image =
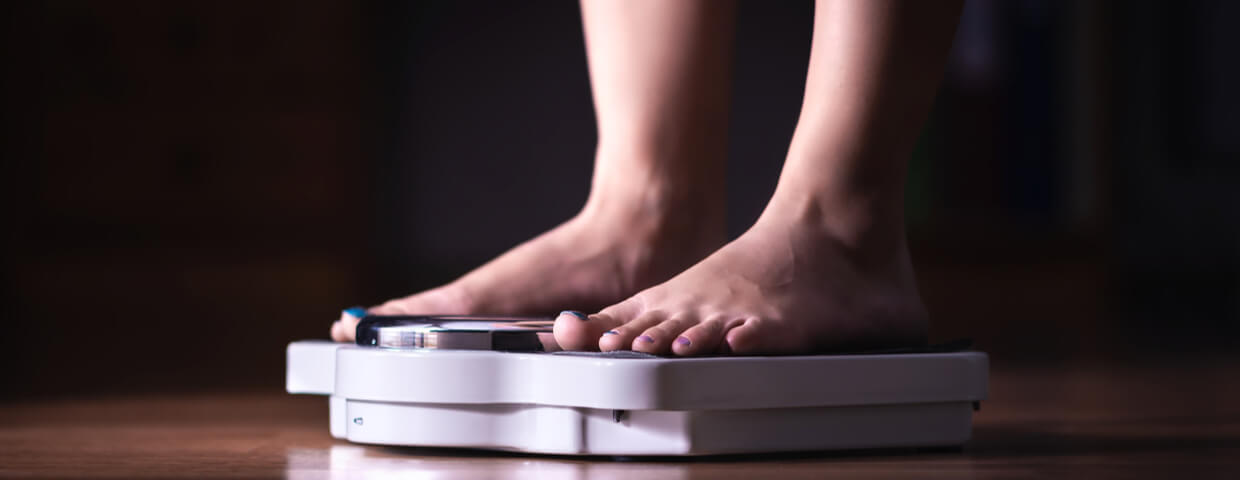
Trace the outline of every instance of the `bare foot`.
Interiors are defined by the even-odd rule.
[[[818,1],[815,9],[813,41],[802,109],[774,197],[761,218],[748,232],[677,276],[584,319],[562,314],[555,322],[555,338],[565,349],[629,349],[658,354],[694,355],[711,353],[780,354],[902,346],[924,343],[928,324],[916,287],[903,229],[903,195],[908,159],[934,98],[937,80],[945,64],[960,6],[936,2]]]
[[[584,319],[562,314],[555,323],[555,337],[563,348],[606,351],[627,349],[656,354],[695,355],[717,353],[754,354],[793,354],[833,350],[905,346],[925,343],[927,316],[919,298],[902,229],[897,238],[879,239],[865,233],[839,231],[839,216],[829,216],[811,203],[783,203],[769,209],[749,231],[681,274]]]
[[[678,196],[686,189],[658,189],[645,185],[638,189],[606,188],[611,192],[628,192],[594,196],[579,215],[555,228],[516,247],[449,284],[407,297],[392,300],[367,311],[379,314],[464,314],[551,315],[567,307],[591,311],[623,299],[642,289],[667,279],[698,261],[723,244],[725,238],[722,205],[699,205]],[[341,319],[333,324],[331,334],[336,341],[352,341],[359,318],[343,313]]]

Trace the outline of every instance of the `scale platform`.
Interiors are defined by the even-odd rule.
[[[299,340],[287,345],[287,392],[329,396],[331,436],[363,444],[487,449],[562,455],[703,455],[909,447],[946,447],[963,445],[970,437],[972,412],[987,391],[988,357],[976,351],[798,356],[669,358],[624,352],[607,354],[570,352],[521,353],[485,350],[407,349]]]

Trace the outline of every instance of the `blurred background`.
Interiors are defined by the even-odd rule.
[[[92,393],[282,387],[284,345],[293,339],[324,338],[342,306],[371,304],[444,282],[574,214],[586,197],[595,138],[578,5],[568,0],[528,2],[52,1],[1,4],[4,41],[2,304],[0,395],[7,399]],[[968,0],[935,107],[912,161],[907,204],[913,252],[936,341],[969,336],[999,365],[1135,361],[1234,351],[1240,329],[1240,90],[1238,2]],[[730,231],[737,235],[757,217],[774,185],[798,112],[811,36],[812,1],[740,2],[729,175]]]

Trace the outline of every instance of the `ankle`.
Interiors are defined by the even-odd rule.
[[[676,192],[647,189],[635,192],[619,192],[613,191],[603,194],[593,193],[575,219],[602,234],[639,243],[677,249],[721,245],[726,235],[724,212],[720,205]]]
[[[843,192],[837,189],[823,188],[807,188],[803,186],[781,183],[758,222],[775,222],[791,225],[823,238],[866,258],[888,259],[905,253],[907,249],[901,195],[879,191],[865,191]]]
[[[636,234],[644,232],[673,235],[700,234],[710,236],[724,236],[725,224],[725,195],[723,183],[722,160],[708,162],[698,158],[673,158],[651,154],[629,154],[623,159],[616,159],[617,153],[605,153],[600,151],[590,195],[579,216],[596,224],[605,224],[617,226],[620,234]]]

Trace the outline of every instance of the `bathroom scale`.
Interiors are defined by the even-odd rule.
[[[823,355],[663,357],[634,352],[563,352],[554,344],[550,319],[468,316],[367,316],[358,324],[356,344],[299,340],[287,346],[286,390],[291,393],[323,395],[329,398],[329,431],[333,437],[363,444],[487,449],[545,454],[635,456],[706,455],[912,447],[959,447],[970,438],[972,413],[987,392],[988,356],[958,344],[924,348]]]

